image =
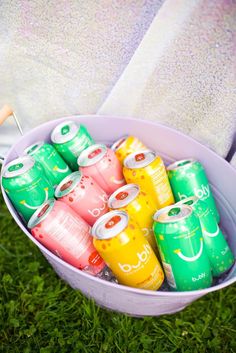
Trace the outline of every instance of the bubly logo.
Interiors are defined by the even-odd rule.
[[[194,192],[195,196],[196,196],[201,199],[205,199],[209,197],[210,193],[210,189],[209,185],[204,186],[206,185],[203,185],[202,183],[200,188],[194,188]],[[180,200],[182,200],[188,197],[187,195],[183,194],[182,194],[179,192],[178,191],[178,196]]]
[[[112,228],[118,223],[121,221],[121,217],[117,215],[115,216],[114,216],[105,224],[105,228],[108,229]]]
[[[144,160],[145,160],[145,156],[144,153],[140,153],[135,155],[135,160],[138,162]]]
[[[88,213],[95,218],[98,218],[101,214],[102,210],[103,212],[104,210],[107,206],[107,201],[108,199],[106,194],[102,194],[104,195],[99,195],[99,199],[103,201],[103,205],[101,207],[93,208],[92,210],[88,209]]]
[[[120,268],[123,272],[128,273],[132,271],[133,270],[140,268],[143,263],[147,262],[148,259],[150,255],[151,247],[147,244],[143,246],[144,250],[145,251],[138,252],[137,255],[138,260],[137,264],[124,264],[118,263],[118,264]]]
[[[91,152],[88,156],[89,159],[92,159],[98,155],[102,152],[102,149],[101,148],[97,148],[97,149]]]
[[[204,273],[199,274],[198,277],[192,277],[192,281],[195,282],[201,280],[206,277],[205,271]]]
[[[126,192],[122,192],[124,191],[120,192],[114,197],[118,200],[124,200],[128,195],[128,193]]]

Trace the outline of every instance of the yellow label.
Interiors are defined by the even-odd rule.
[[[156,211],[157,210],[152,199],[148,197],[146,193],[142,191],[141,191],[137,197],[131,202],[129,204],[122,208],[119,209],[125,211],[126,211],[137,224],[148,241],[155,253],[157,254],[157,246],[155,238],[152,227],[153,223],[153,218],[152,218]]]
[[[142,191],[145,191],[149,197],[151,197],[157,209],[165,207],[174,203],[174,199],[168,178],[165,167],[161,158],[157,157],[154,161],[145,168],[135,169],[131,169],[124,167],[123,169],[123,173],[127,183],[135,183],[139,185]]]
[[[122,144],[120,147],[115,153],[117,157],[120,161],[121,162],[130,154],[137,151],[142,150],[147,150],[148,148],[137,138],[133,136],[129,136]]]
[[[144,236],[141,231],[133,221],[130,221],[128,227],[114,238],[103,240],[94,239],[94,245],[104,260],[111,269],[117,278],[119,283],[133,287],[153,290],[157,290],[163,282],[164,276],[162,269],[159,262],[150,245]]]

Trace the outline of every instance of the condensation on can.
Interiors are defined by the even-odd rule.
[[[84,174],[92,177],[108,195],[110,195],[121,186],[126,184],[123,176],[122,169],[120,163],[115,154],[111,149],[102,144],[94,144],[83,151],[78,159],[78,164],[80,169]]]
[[[73,266],[97,276],[105,267],[105,263],[96,250],[93,245],[93,238],[91,237],[90,226],[65,203],[51,199],[36,211],[28,222],[28,226],[31,230],[32,235],[47,248],[59,257]]]
[[[111,211],[110,212],[101,217],[94,225],[92,229],[92,234],[94,237],[94,245],[107,264],[111,269],[120,283],[126,285],[137,288],[153,290],[159,289],[163,282],[164,276],[162,269],[159,262],[150,245],[137,225],[136,222],[131,219],[125,211]]]
[[[140,152],[137,152],[130,155],[124,160],[124,165],[123,172],[127,183],[135,183],[139,185],[142,191],[147,193],[153,200],[157,209],[170,205],[174,203],[174,199],[169,182],[164,164],[161,158],[157,156],[155,152],[151,151],[144,151]]]
[[[211,266],[208,257],[204,244],[199,220],[194,213],[191,207],[186,205],[182,205],[178,206],[174,205],[159,210],[154,216],[154,231],[168,283],[173,290],[182,291],[189,291],[207,288],[212,284]]]

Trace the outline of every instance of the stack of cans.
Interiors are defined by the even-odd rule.
[[[124,285],[147,290],[166,290],[165,278],[168,284],[168,290],[189,291],[206,288],[212,285],[214,278],[218,278],[229,271],[234,263],[234,256],[219,225],[220,218],[204,168],[198,160],[190,159],[178,161],[166,167],[156,152],[149,149],[137,137],[131,136],[122,137],[110,147],[103,144],[97,144],[84,126],[71,120],[62,122],[54,128],[51,134],[51,143],[47,141],[39,141],[26,148],[22,156],[6,165],[2,173],[2,184],[9,198],[34,237],[48,249],[63,260],[82,271],[109,281],[114,281]]]

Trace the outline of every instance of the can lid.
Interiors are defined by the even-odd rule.
[[[107,147],[103,144],[93,144],[81,152],[81,153],[77,160],[78,165],[84,167],[90,166],[95,164],[103,158],[107,151]]]
[[[37,209],[33,214],[29,220],[27,226],[30,229],[34,228],[37,225],[42,222],[46,218],[53,208],[55,203],[55,199],[50,199],[37,208]]]
[[[99,218],[95,223],[92,228],[92,232],[91,233],[93,237],[103,240],[104,239],[109,239],[114,237],[120,233],[127,227],[129,219],[129,217],[127,213],[123,211],[110,211],[104,215]]]
[[[128,136],[125,136],[121,138],[115,142],[113,144],[111,147],[112,150],[115,151],[119,150],[125,142],[127,140]]]
[[[188,167],[195,162],[196,162],[196,160],[192,158],[190,158],[188,159],[180,160],[175,162],[171,164],[167,167],[167,170],[176,170],[176,169]]]
[[[31,145],[24,150],[24,154],[27,155],[31,155],[31,156],[35,154],[45,143],[44,141],[37,141],[37,142]]]
[[[80,128],[80,125],[77,125],[77,123],[73,121],[65,121],[61,123],[54,128],[51,134],[51,139],[53,143],[60,144],[67,142],[71,140],[75,137],[78,132]]]
[[[74,189],[80,181],[82,176],[82,174],[80,171],[76,171],[65,177],[58,185],[55,190],[55,196],[56,198],[60,198],[64,196],[69,194],[70,192],[74,190]]]
[[[136,198],[140,191],[140,187],[136,184],[128,184],[126,185],[125,185],[116,190],[109,198],[108,203],[108,207],[113,209],[117,209],[123,207],[124,207],[134,200]]]
[[[158,222],[159,223],[170,223],[178,221],[188,217],[192,212],[192,208],[190,206],[183,204],[184,205],[179,205],[173,204],[175,205],[165,207],[159,210],[155,213],[153,217],[154,221]]]
[[[4,169],[2,174],[4,178],[13,178],[21,175],[25,173],[31,169],[35,164],[35,161],[33,157],[29,156],[24,156],[16,159],[7,164]]]
[[[154,151],[148,150],[141,150],[143,151],[138,151],[131,154],[126,157],[123,163],[126,168],[133,169],[143,168],[147,166],[153,162],[157,157],[156,153]]]
[[[195,204],[199,201],[199,198],[196,196],[192,196],[185,198],[177,202],[175,205],[187,205],[192,207]]]

